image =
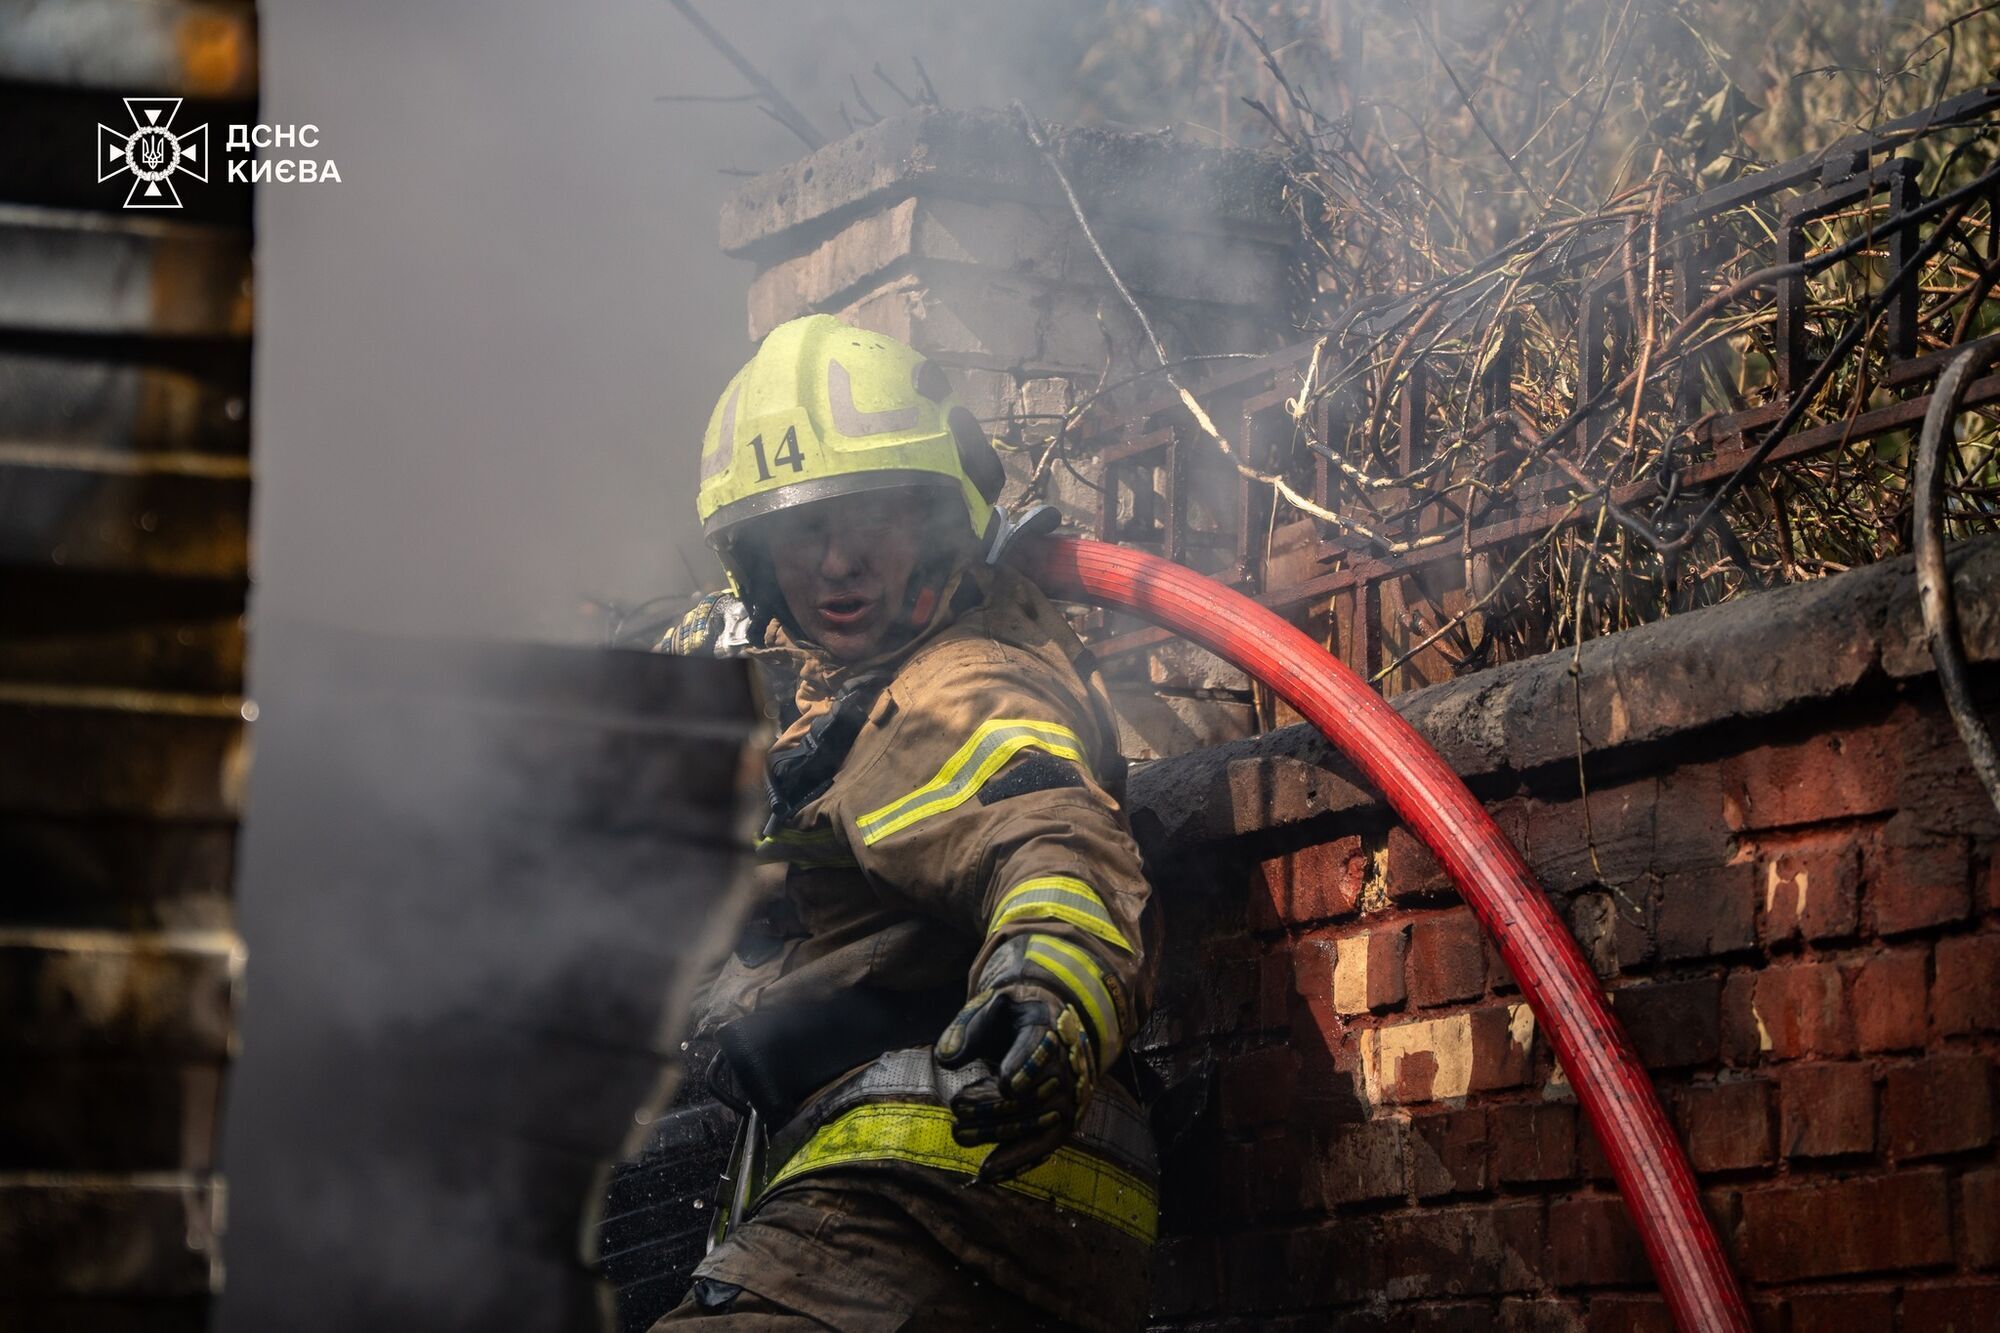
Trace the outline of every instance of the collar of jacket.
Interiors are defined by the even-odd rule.
[[[937,611],[921,631],[891,651],[853,663],[840,663],[816,645],[798,643],[774,622],[763,653],[788,657],[798,683],[794,702],[799,714],[771,746],[773,754],[798,746],[820,716],[835,707],[842,697],[858,690],[876,690],[893,678],[902,663],[968,613],[985,604],[996,570],[981,563],[961,566],[942,584]]]

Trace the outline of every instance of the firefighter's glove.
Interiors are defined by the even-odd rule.
[[[997,1182],[1012,1178],[1047,1157],[1069,1137],[1093,1091],[1096,1074],[1093,1044],[1076,1006],[1054,990],[1037,982],[1023,981],[982,990],[970,999],[935,1044],[937,1062],[949,1070],[982,1061],[992,1072],[975,1080],[951,1099],[955,1139],[961,1146],[996,1145],[980,1167],[980,1182]]]
[[[666,629],[653,651],[682,656],[738,657],[748,650],[752,616],[742,600],[729,593],[710,593],[702,597],[673,625]]]

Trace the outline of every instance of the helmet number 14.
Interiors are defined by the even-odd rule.
[[[751,443],[758,469],[760,482],[772,480],[772,466],[777,465],[789,466],[794,473],[804,470],[804,459],[798,440],[796,428],[789,426],[778,450],[767,462],[762,435],[755,436]]]

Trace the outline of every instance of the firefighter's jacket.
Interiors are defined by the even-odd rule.
[[[1132,1329],[1144,1322],[1147,1256],[1157,1221],[1154,1150],[1140,1109],[1118,1075],[1120,1055],[1150,1003],[1157,924],[1125,813],[1115,721],[1087,653],[1037,587],[1016,572],[979,566],[962,572],[944,591],[945,614],[915,641],[882,658],[842,668],[781,643],[798,671],[798,716],[772,750],[782,761],[844,706],[860,723],[828,786],[768,830],[761,850],[786,864],[783,886],[705,996],[706,1028],[742,1015],[807,1011],[851,990],[910,998],[945,993],[951,1002],[928,1018],[925,1033],[815,1091],[773,1137],[771,1194],[797,1179],[865,1181],[915,1216],[969,1269],[1086,1328]],[[1027,976],[1056,983],[1079,1004],[1104,1076],[1075,1133],[1053,1156],[1004,1185],[970,1183],[985,1148],[960,1148],[951,1137],[950,1095],[981,1071],[939,1071],[928,1048],[995,955]],[[754,1273],[724,1245],[700,1270],[781,1301],[768,1254]],[[827,1261],[828,1255],[791,1255],[794,1267]]]

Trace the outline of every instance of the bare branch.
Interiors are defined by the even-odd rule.
[[[799,109],[789,101],[768,78],[759,71],[695,9],[690,0],[668,0],[709,43],[758,91],[771,115],[804,142],[809,149],[818,149],[826,142]]]

